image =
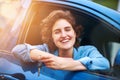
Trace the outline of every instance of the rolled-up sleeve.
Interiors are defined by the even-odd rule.
[[[47,51],[48,52],[47,44],[46,46],[45,44],[41,45],[33,46],[29,44],[25,43],[26,44],[19,44],[14,47],[11,52],[16,56],[14,57],[18,57],[17,58],[26,62],[34,62],[30,57],[30,50],[33,49],[38,49],[43,51]]]
[[[109,63],[107,59],[100,57],[102,58],[93,58],[85,57],[78,60],[84,65],[84,67],[85,65],[87,69],[90,70],[102,70],[109,69]]]
[[[88,69],[88,65],[89,67],[92,63],[92,61],[89,57],[85,57],[78,60],[84,65],[87,66]]]
[[[92,46],[89,46],[81,48],[79,52],[82,52],[80,58],[78,60],[89,70],[103,70],[111,68],[110,67],[109,62],[106,58],[102,56],[96,48]]]

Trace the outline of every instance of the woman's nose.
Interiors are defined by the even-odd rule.
[[[61,32],[61,37],[66,37],[66,32],[64,31]]]

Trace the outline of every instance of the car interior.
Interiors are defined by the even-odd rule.
[[[45,18],[52,10],[61,9],[69,9],[74,15],[76,19],[78,25],[82,25],[84,28],[83,35],[80,37],[81,41],[81,45],[93,45],[97,47],[97,48],[101,53],[104,56],[110,61],[111,65],[112,68],[115,64],[113,64],[113,60],[116,58],[110,55],[114,54],[116,54],[111,51],[115,49],[114,48],[110,46],[114,44],[111,43],[117,43],[120,47],[120,32],[115,28],[110,23],[105,21],[97,16],[83,10],[78,9],[69,7],[64,5],[64,6],[53,4],[42,4],[36,3],[31,6],[28,12],[28,14],[23,22],[21,33],[19,34],[20,38],[19,37],[18,43],[28,43],[34,45],[42,44],[41,36],[40,31],[42,30],[42,26],[40,26],[40,23],[44,17]]]

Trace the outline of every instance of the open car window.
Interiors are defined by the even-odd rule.
[[[109,52],[106,47],[109,42],[120,42],[120,33],[118,29],[117,29],[112,25],[108,22],[107,22],[101,18],[97,16],[96,15],[81,9],[78,9],[74,7],[68,6],[67,4],[65,5],[56,4],[52,3],[43,3],[39,2],[37,3],[33,3],[29,9],[28,14],[26,17],[22,26],[22,30],[20,31],[18,43],[28,43],[33,45],[42,44],[41,36],[40,31],[42,30],[42,26],[40,26],[41,21],[53,10],[60,9],[67,9],[71,11],[74,15],[76,18],[77,23],[78,25],[82,25],[84,28],[83,34],[80,38],[81,42],[81,45],[92,45],[96,46],[98,50],[102,53],[102,55],[106,57],[110,60],[110,56]]]

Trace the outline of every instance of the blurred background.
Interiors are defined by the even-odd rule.
[[[0,50],[4,49],[9,50],[13,47],[10,47],[14,45],[13,44],[15,45],[16,37],[17,37],[19,33],[17,32],[21,29],[19,29],[23,20],[26,15],[25,15],[29,6],[31,2],[31,0],[0,0],[0,43],[1,47],[0,45]]]
[[[26,10],[31,0],[0,0],[0,33],[4,28],[12,26],[14,22],[18,16],[18,12],[20,16],[21,14],[22,16],[22,12],[25,11],[25,8]]]
[[[89,0],[92,1],[105,6],[111,8],[115,10],[120,11],[120,0]]]

